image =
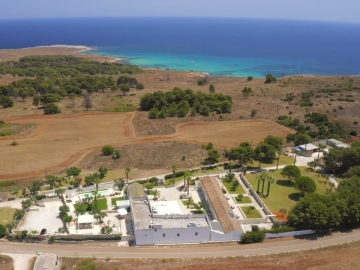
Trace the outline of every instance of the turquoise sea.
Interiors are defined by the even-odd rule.
[[[246,76],[263,77],[269,72],[276,76],[300,74],[331,75],[360,75],[360,24],[327,22],[284,20],[216,18],[74,18],[59,19],[0,20],[0,34],[3,38],[0,43],[0,49],[9,49],[60,44],[89,46],[97,48],[86,53],[98,54],[124,58],[126,62],[144,67],[183,70],[191,70],[210,73],[215,76]]]

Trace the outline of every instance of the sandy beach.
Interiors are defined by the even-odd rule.
[[[14,49],[0,50],[0,61],[7,61],[11,60],[15,61],[25,56],[34,55],[74,55],[79,56],[93,60],[101,62],[120,62],[125,59],[114,57],[104,56],[100,55],[88,54],[83,53],[89,51],[96,49],[93,47],[84,46],[78,45],[52,45],[48,46],[41,46],[26,48],[18,49]]]

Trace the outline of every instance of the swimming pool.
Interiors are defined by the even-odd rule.
[[[87,198],[91,198],[95,196],[91,193],[93,192],[85,192],[87,193],[82,193],[78,194],[78,195],[81,200]],[[103,196],[108,196],[110,194],[109,190],[99,190],[98,193],[98,195]]]

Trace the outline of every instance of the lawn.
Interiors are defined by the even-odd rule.
[[[289,156],[283,155],[281,155],[280,158],[279,162],[279,166],[284,165],[289,165],[294,163],[294,158]],[[277,165],[277,159],[273,159],[275,160],[269,161],[264,160],[261,164],[261,168],[274,167],[278,166]],[[248,164],[249,166],[247,167],[252,168],[258,168],[259,166],[259,161],[254,160],[252,164]]]
[[[112,206],[116,206],[116,202],[121,200],[125,200],[125,198],[123,195],[122,197],[112,198],[111,201]]]
[[[230,195],[231,194],[244,194],[246,193],[244,189],[242,188],[241,184],[237,187],[235,191],[231,191],[232,183],[228,183],[223,180],[222,181],[222,182],[224,186]]]
[[[241,208],[243,212],[246,216],[248,219],[253,218],[262,218],[262,217],[258,210],[256,209],[250,210],[249,212],[249,210],[251,206],[243,206],[245,207],[241,207]]]
[[[269,174],[275,176],[276,182],[271,184],[270,191],[270,195],[267,197],[262,197],[262,199],[271,211],[278,211],[282,208],[289,210],[299,199],[300,192],[294,189],[294,182],[289,182],[288,180],[281,176],[281,169],[274,171],[269,171]],[[328,181],[326,184],[326,176],[322,176],[322,175],[312,171],[308,171],[308,167],[299,167],[303,176],[307,176],[312,178],[315,182],[317,187],[316,193],[325,194],[327,189],[331,189]],[[257,182],[255,179],[258,173],[247,173],[246,177],[255,190],[256,192],[257,186]],[[267,190],[267,183],[265,183],[264,194]],[[260,187],[261,190],[261,184]]]
[[[11,223],[13,220],[13,216],[14,214],[16,209],[8,207],[3,207],[1,208],[0,209],[0,224],[4,225],[4,226]]]
[[[236,196],[235,198],[237,203],[240,204],[252,203],[251,199],[247,196],[243,196],[241,200],[242,201],[237,200]]]
[[[97,203],[99,210],[106,210],[108,209],[107,200],[106,198],[101,198],[103,199],[99,199],[98,198]],[[87,211],[91,211],[93,206],[95,202],[93,200],[90,205],[90,203],[86,203],[88,207],[87,206]],[[76,210],[79,204],[74,204],[74,207]]]
[[[108,209],[107,200],[106,198],[101,198],[103,199],[99,199],[98,198],[97,203],[99,210],[106,210]],[[94,201],[92,203],[94,206]]]

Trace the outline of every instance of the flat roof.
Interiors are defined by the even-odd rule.
[[[94,217],[95,216],[86,214],[84,215],[79,215],[78,218],[78,223],[93,223],[94,221]]]
[[[116,201],[116,205],[119,207],[126,207],[130,206],[130,201],[128,200],[118,200],[120,201]]]
[[[350,148],[350,145],[349,145],[345,143],[340,143],[335,146],[338,148]]]
[[[231,208],[220,187],[216,178],[209,176],[201,178],[201,182],[204,188],[205,193],[206,192],[215,212],[216,215],[223,229],[223,232],[226,234],[233,231],[238,231],[242,232],[243,231]]]
[[[151,229],[150,226],[151,224],[156,225],[162,225],[162,229],[171,228],[176,228],[199,227],[209,227],[206,217],[206,215],[200,216],[202,215],[188,215],[176,214],[172,215],[168,214],[154,214],[153,217],[151,216],[149,204],[144,201],[139,201],[131,200],[132,209],[134,217],[134,225],[136,229]],[[167,201],[162,201],[158,203],[169,202]],[[188,224],[193,223],[190,225]]]
[[[295,147],[297,147],[308,150],[314,150],[319,148],[319,146],[309,143],[307,144],[300,145]]]
[[[184,214],[182,212],[179,204],[178,201],[174,200],[172,201],[151,201],[150,204],[152,210],[153,210],[153,214],[164,215],[180,215]],[[156,213],[154,213],[155,210]]]
[[[338,140],[331,138],[333,139],[328,139],[328,142],[330,142],[336,145],[337,144],[341,144],[342,142]]]

